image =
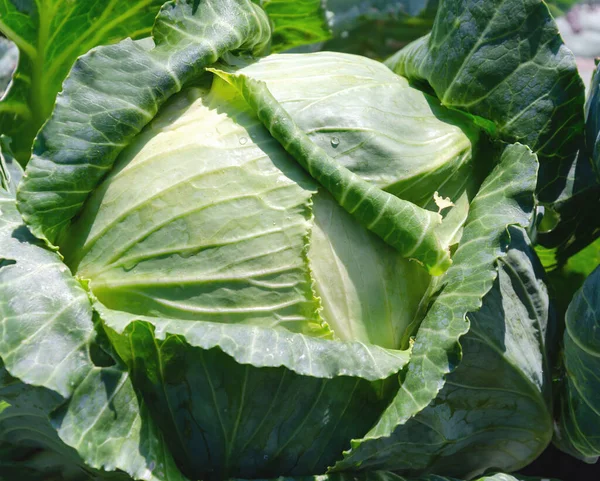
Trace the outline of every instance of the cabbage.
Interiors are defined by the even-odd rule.
[[[294,8],[310,9],[311,3],[270,2],[263,7],[246,0],[180,0],[164,4],[155,20],[151,39],[131,40],[93,48],[74,63],[49,118],[38,133],[24,172],[12,156],[11,142],[3,137],[0,214],[0,465],[11,477],[52,475],[59,479],[217,480],[298,477],[403,479],[407,476],[434,481],[437,475],[472,479],[493,470],[515,472],[537,458],[554,437],[562,449],[588,461],[597,456],[598,399],[587,385],[594,382],[577,356],[595,355],[596,339],[582,347],[577,332],[596,329],[595,309],[587,310],[582,325],[575,323],[588,283],[568,312],[564,355],[567,380],[553,389],[552,372],[560,332],[535,246],[539,201],[550,208],[577,196],[573,166],[592,155],[584,147],[584,135],[594,139],[593,100],[584,134],[583,90],[572,54],[565,48],[546,6],[539,1],[442,1],[431,33],[402,49],[385,63],[345,53],[269,53],[297,45],[304,24],[308,38],[319,38],[317,16],[298,21]],[[510,475],[498,474],[481,479],[510,480]],[[558,423],[554,418],[554,396],[560,406]],[[580,409],[579,394],[590,409]]]

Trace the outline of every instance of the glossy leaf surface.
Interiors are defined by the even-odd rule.
[[[546,5],[540,0],[496,0],[488,2],[449,0],[441,4],[431,34],[416,41],[388,60],[387,64],[396,72],[416,82],[425,82],[431,86],[443,105],[468,112],[489,122],[486,128],[492,134],[508,142],[519,142],[529,146],[540,157],[540,173],[538,191],[541,202],[551,202],[557,199],[565,184],[570,167],[582,143],[583,125],[584,86],[578,75],[573,55],[564,45]]]

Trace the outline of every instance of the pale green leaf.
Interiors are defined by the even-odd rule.
[[[387,243],[396,249],[404,257],[414,259],[423,264],[432,275],[439,275],[445,271],[451,263],[450,256],[447,246],[443,246],[434,230],[441,222],[441,216],[428,211],[377,188],[331,158],[324,149],[317,146],[294,122],[290,115],[278,102],[269,91],[265,83],[240,74],[229,74],[222,71],[213,71],[237,88],[262,122],[269,130],[271,134],[302,167],[330,193],[343,208],[347,211],[363,226],[379,236]]]
[[[178,319],[259,325],[271,328],[280,327],[317,336],[332,336],[318,315],[319,304],[312,291],[307,252],[312,219],[310,200],[316,188],[299,168],[289,161],[277,143],[247,111],[241,98],[231,98],[231,91],[191,89],[178,96],[154,118],[152,122],[121,156],[115,168],[104,182],[91,196],[79,217],[59,243],[66,260],[78,277],[86,279],[95,296],[109,307],[143,315],[159,315]]]
[[[402,258],[394,249],[362,227],[324,191],[313,197],[315,218],[309,250],[309,259],[314,281],[315,294],[321,298],[322,309],[321,313],[334,333],[336,338],[349,341],[357,340],[393,349],[408,347],[408,338],[412,333],[413,321],[418,320],[419,308],[430,282],[430,276],[416,263]]]
[[[126,332],[129,336],[139,323],[143,329],[152,331],[154,337],[162,341],[172,336],[183,336],[189,345],[206,350],[217,347],[240,364],[246,364],[258,367],[275,367],[282,366],[300,375],[319,378],[333,378],[337,376],[348,376],[373,381],[385,379],[400,370],[408,361],[410,352],[382,348],[378,346],[350,341],[346,342],[315,338],[281,329],[272,329],[258,326],[225,324],[208,322],[193,322],[154,316],[146,316],[110,309],[97,302],[94,307],[109,328],[119,335]],[[130,356],[125,350],[127,346],[116,340],[118,348],[124,349],[121,354],[126,358]],[[139,322],[130,326],[135,320]]]
[[[237,72],[266,83],[270,92],[314,144],[325,150],[330,157],[368,182],[401,198],[433,211],[439,210],[434,201],[435,192],[456,202],[465,190],[480,187],[473,170],[474,156],[480,140],[478,131],[466,115],[450,111],[441,106],[438,100],[411,87],[407,80],[395,74],[380,63],[358,56],[327,52],[304,54],[271,55],[239,68]],[[484,161],[489,161],[489,154],[485,154]]]

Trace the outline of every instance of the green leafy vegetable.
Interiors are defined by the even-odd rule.
[[[266,479],[320,481],[458,481],[526,481],[513,473],[534,461],[553,439],[563,450],[589,462],[598,456],[597,376],[597,268],[571,303],[564,334],[560,309],[596,263],[597,87],[588,100],[584,133],[583,86],[546,6],[538,0],[349,1],[173,0],[164,4],[83,0],[73,3],[0,0],[0,28],[14,42],[0,40],[0,86],[7,94],[0,103],[0,479],[207,481]],[[358,33],[398,23],[429,35],[402,49],[386,63],[342,52],[272,53],[315,42],[355,52]],[[407,39],[401,31],[391,44],[371,35],[372,52],[383,52]],[[555,289],[571,280],[578,278],[558,296]]]

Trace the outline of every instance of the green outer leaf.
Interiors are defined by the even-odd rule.
[[[32,236],[23,224],[15,206],[14,198],[9,194],[4,194],[0,199],[0,256],[5,264],[0,269],[0,355],[11,374],[26,383],[46,387],[66,397],[72,394],[74,385],[78,384],[88,373],[91,362],[88,353],[88,345],[93,338],[94,330],[91,320],[92,311],[87,294],[72,276],[58,255],[41,247],[41,242]],[[31,285],[46,286],[53,291],[52,297],[43,289],[30,290]],[[38,359],[38,352],[45,352],[44,356]]]
[[[445,0],[441,5],[431,34],[418,40],[396,54],[387,63],[394,71],[414,81],[427,81],[445,106],[465,111],[492,122],[494,126],[491,133],[508,142],[519,142],[528,146],[539,155],[540,162],[538,189],[541,202],[553,202],[561,193],[574,158],[582,142],[583,124],[584,86],[577,72],[574,56],[563,44],[555,24],[545,4],[540,0],[493,0],[482,2],[475,0]]]
[[[9,373],[27,385],[26,395],[31,397],[24,406],[38,406],[43,411],[39,415],[51,422],[61,441],[75,449],[88,466],[95,469],[122,470],[137,478],[160,480],[184,480],[164,446],[164,440],[149,416],[143,403],[137,401],[128,373],[117,366],[99,367],[93,364],[92,353],[101,351],[92,318],[92,311],[88,295],[72,276],[57,254],[42,247],[41,242],[33,237],[22,222],[10,193],[2,192],[0,198],[0,339],[0,358]],[[37,417],[32,421],[23,418],[22,430],[30,430],[32,423],[41,423]],[[11,408],[2,410],[1,417]],[[51,444],[55,447],[56,439]]]
[[[294,47],[325,41],[331,36],[323,5],[323,0],[252,0],[264,9],[273,25],[272,43],[272,51],[277,52],[287,50]]]
[[[193,347],[197,347],[207,350],[217,347],[230,356],[239,364],[247,364],[257,367],[274,367],[283,366],[297,374],[321,378],[332,378],[340,376],[351,376],[373,381],[382,380],[399,371],[407,364],[410,356],[410,352],[387,349],[358,342],[346,342],[321,339],[285,330],[251,325],[190,321],[138,315],[106,308],[100,302],[95,302],[94,307],[104,321],[106,326],[119,334],[123,334],[131,323],[150,324],[157,340],[164,340],[170,335],[180,335]]]
[[[68,469],[66,465],[73,464],[77,466],[81,461],[74,450],[64,445],[51,425],[48,414],[60,404],[61,397],[53,391],[27,385],[9,375],[0,359],[0,402],[6,406],[0,413],[0,445],[7,444],[11,447],[12,454],[0,449],[0,480],[4,472],[4,464],[20,450],[46,449],[53,453],[60,460],[58,470]],[[18,460],[12,460],[16,469],[26,467],[22,457]],[[53,470],[48,470],[46,474],[51,475]]]
[[[582,287],[575,295],[567,311],[566,318],[566,329],[564,335],[564,350],[563,354],[565,373],[560,390],[560,404],[558,412],[559,419],[556,428],[555,442],[560,449],[578,458],[591,463],[596,462],[600,456],[600,380],[598,376],[600,369],[600,266],[586,280]]]
[[[325,151],[312,142],[304,132],[298,128],[290,116],[271,94],[265,83],[240,74],[231,74],[213,69],[209,69],[237,88],[273,136],[312,177],[328,190],[340,205],[365,227],[382,238],[387,243],[397,249],[400,254],[423,264],[432,275],[439,275],[445,271],[451,263],[448,246],[442,246],[434,230],[441,222],[441,216],[396,197],[363,180],[358,176],[332,159]]]
[[[58,97],[54,112],[36,138],[33,156],[28,166],[18,194],[19,208],[34,235],[53,244],[61,231],[79,211],[89,194],[112,167],[118,154],[156,114],[160,106],[186,83],[199,77],[205,68],[226,53],[237,52],[258,53],[265,49],[270,37],[267,15],[248,0],[202,0],[195,10],[193,0],[183,0],[176,3],[166,3],[155,21],[153,36],[156,46],[148,51],[142,43],[126,40],[116,45],[96,48],[78,60],[64,84],[62,93]]]
[[[468,332],[470,325],[466,314],[480,309],[483,298],[491,288],[497,274],[496,267],[497,260],[505,255],[507,244],[507,227],[511,225],[526,227],[530,225],[534,204],[533,199],[537,169],[537,160],[528,148],[520,145],[511,145],[506,147],[500,162],[486,179],[472,203],[460,244],[453,258],[453,265],[440,280],[438,293],[418,331],[407,373],[398,394],[375,427],[362,439],[353,441],[351,450],[345,453],[345,459],[335,466],[335,470],[359,468],[362,462],[378,451],[387,449],[395,431],[427,406],[438,394],[444,385],[444,377],[454,370],[460,362],[462,355],[459,339]]]
[[[390,401],[398,387],[396,372],[387,380],[372,382],[353,376],[350,370],[340,370],[345,374],[325,377],[298,374],[284,367],[264,367],[264,364],[276,364],[279,351],[302,352],[297,339],[272,339],[276,329],[271,329],[271,336],[254,336],[238,326],[229,326],[226,330],[234,339],[221,338],[221,344],[211,349],[211,339],[220,335],[219,326],[204,326],[204,322],[172,323],[167,328],[173,332],[182,324],[200,325],[183,336],[162,333],[162,340],[155,337],[153,323],[136,321],[128,324],[121,335],[107,328],[113,344],[128,365],[136,386],[146,401],[181,469],[192,479],[220,480],[232,476],[246,477],[309,474],[323,471],[337,459],[351,438],[367,431]],[[355,346],[349,344],[336,348],[334,341],[318,346],[306,337],[307,349],[298,358],[298,367],[320,375],[309,363],[319,364],[326,355],[337,370],[345,357],[338,355],[343,347],[352,360]],[[225,353],[234,341],[263,352],[250,360],[263,367],[244,364]],[[240,345],[234,355],[243,354],[244,348]],[[353,369],[361,369],[360,362]]]
[[[528,464],[544,450],[552,437],[551,392],[550,366],[546,358],[546,339],[552,336],[552,329],[547,329],[549,314],[549,297],[542,280],[543,270],[523,230],[509,227],[511,240],[506,256],[498,259],[499,273],[492,288],[484,297],[481,309],[468,315],[470,330],[461,338],[462,358],[458,367],[447,376],[444,386],[430,405],[396,430],[385,446],[362,459],[360,470],[387,469],[405,474],[417,475],[426,472],[471,478],[492,468],[512,472]]]
[[[0,480],[12,481],[23,480],[51,480],[62,481],[105,480],[124,481],[132,479],[123,472],[107,472],[94,469],[86,465],[75,449],[63,443],[53,425],[52,412],[62,401],[61,397],[52,391],[46,389],[25,384],[9,375],[0,360],[0,404],[5,403],[6,408],[0,412]]]
[[[0,37],[0,99],[2,99],[12,79],[15,70],[16,70],[19,54],[18,49],[14,43],[7,39]]]
[[[57,0],[48,0],[41,2],[13,0],[0,0],[0,30],[20,48],[20,59],[13,87],[0,105],[0,132],[14,138],[16,156],[23,164],[28,160],[34,136],[51,112],[62,83],[76,58],[97,45],[113,43],[127,37],[140,38],[148,35],[163,0],[130,0],[126,1],[102,0],[64,2]]]

